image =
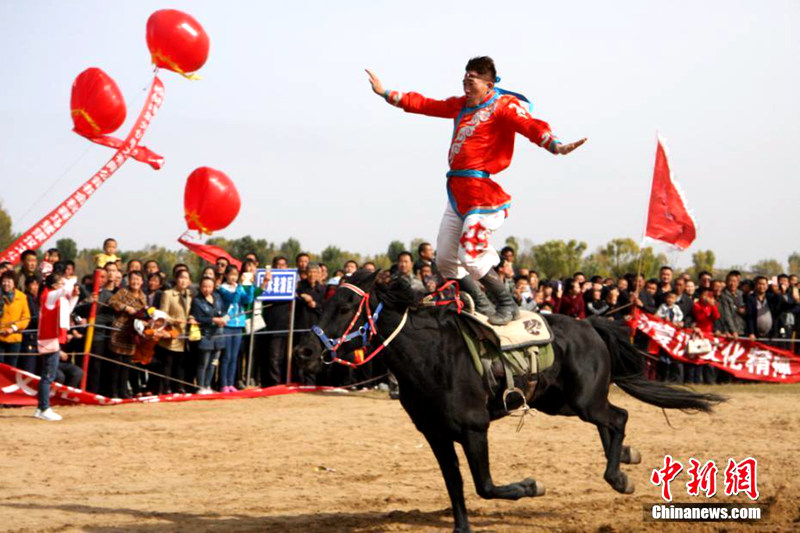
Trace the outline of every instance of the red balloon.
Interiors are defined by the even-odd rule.
[[[99,68],[89,68],[77,76],[72,87],[70,108],[75,131],[87,137],[94,137],[111,133],[122,125],[126,117],[126,107],[122,93],[112,78]]]
[[[240,197],[232,180],[223,172],[207,167],[201,167],[194,170],[187,179],[184,195],[184,202],[185,218],[189,228],[206,234],[226,228],[237,216],[241,205]]]
[[[167,9],[154,12],[149,18],[147,24],[146,38],[153,62],[156,66],[165,68],[184,75],[197,71],[204,65],[208,57],[210,43],[209,38],[202,26],[189,14],[176,10]]]

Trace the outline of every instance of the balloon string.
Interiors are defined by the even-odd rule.
[[[87,153],[91,150],[92,146],[88,145],[84,150],[52,183],[28,208],[21,216],[14,221],[17,224],[21,223],[42,200],[62,181],[65,176],[69,174],[74,167],[80,162]]]

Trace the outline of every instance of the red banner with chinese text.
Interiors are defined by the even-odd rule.
[[[70,218],[75,215],[104,182],[109,179],[124,162],[133,154],[156,113],[163,103],[164,85],[156,75],[152,83],[145,103],[131,131],[122,143],[118,146],[118,150],[106,164],[58,206],[24,233],[10,246],[0,254],[0,261],[8,261],[13,264],[19,263],[21,253],[27,249],[37,249],[63,227]],[[148,151],[142,152],[144,156],[156,158],[160,157]]]
[[[787,351],[743,338],[735,339],[711,336],[712,352],[698,356],[695,360],[686,356],[686,347],[693,334],[691,329],[679,328],[657,317],[641,311],[635,319],[635,327],[650,338],[651,345],[661,349],[671,357],[682,362],[697,364],[709,364],[742,379],[773,382],[794,383],[800,382],[800,356]]]
[[[155,396],[147,396],[122,400],[114,399],[73,388],[54,382],[51,387],[51,404],[56,406],[63,405],[111,405],[141,403],[177,402],[196,400],[237,399],[261,397],[328,390],[333,387],[282,385],[264,388],[247,389],[229,393],[195,394],[174,394]],[[0,405],[36,406],[40,377],[5,364],[0,363]]]

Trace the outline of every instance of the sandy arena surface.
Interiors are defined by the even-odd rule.
[[[306,394],[257,399],[104,407],[61,407],[62,423],[47,423],[31,418],[33,408],[0,408],[0,531],[136,531],[293,531],[306,533],[336,531],[449,531],[453,527],[445,487],[431,451],[399,405],[380,393],[356,394]],[[660,489],[648,483],[650,471],[661,466],[665,452],[686,464],[691,456],[718,461],[718,484],[722,493],[722,472],[729,456],[758,458],[760,502],[771,505],[768,517],[748,530],[798,531],[800,520],[800,386],[737,385],[714,388],[731,397],[713,416],[670,413],[671,429],[660,411],[613,389],[612,401],[630,411],[626,442],[642,451],[643,464],[622,467],[637,482],[634,496],[617,495],[602,479],[604,460],[596,428],[576,419],[535,414],[517,434],[517,419],[506,418],[493,424],[490,435],[494,481],[506,483],[532,476],[546,484],[546,496],[514,502],[481,500],[475,494],[464,458],[459,449],[473,528],[480,531],[594,531],[685,530],[686,524],[656,524],[643,521],[643,505],[659,502]],[[703,502],[685,494],[685,474],[672,484],[677,501]],[[729,522],[690,526],[698,530],[746,528]],[[717,495],[718,502],[746,501]]]

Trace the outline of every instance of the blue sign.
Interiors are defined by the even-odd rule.
[[[298,277],[297,269],[271,269],[272,277],[270,282],[266,289],[257,299],[264,301],[292,301],[295,297],[296,288]],[[258,269],[255,276],[255,284],[257,288],[262,285],[266,271],[265,269]]]

